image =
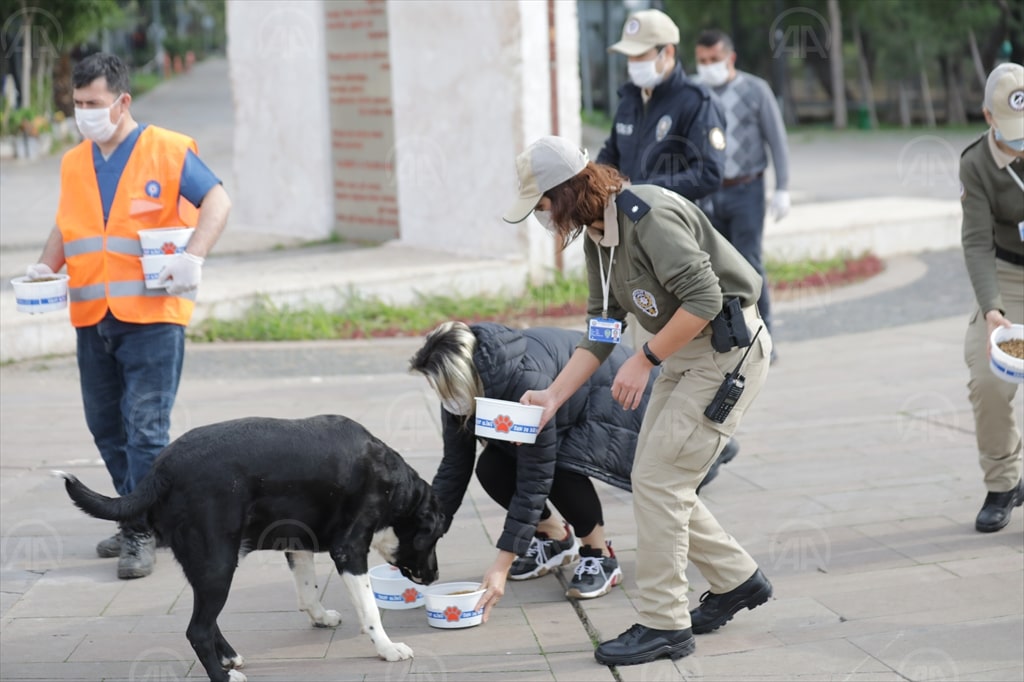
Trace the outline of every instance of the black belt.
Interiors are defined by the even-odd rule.
[[[1024,266],[1024,254],[1015,253],[1002,248],[996,244],[995,249],[995,254],[997,258],[1015,265]]]
[[[755,174],[740,176],[732,178],[725,178],[722,183],[722,187],[725,188],[746,184],[754,181],[763,175],[763,171]]]

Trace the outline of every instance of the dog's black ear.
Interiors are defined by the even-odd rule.
[[[431,493],[425,496],[426,503],[422,508],[419,517],[419,525],[413,541],[414,548],[418,551],[425,551],[432,547],[436,542],[447,530],[449,526],[446,515],[442,512],[437,498]]]

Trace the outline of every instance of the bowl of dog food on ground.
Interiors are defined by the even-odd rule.
[[[382,564],[370,568],[369,573],[371,585],[375,600],[379,608],[391,610],[403,610],[415,608],[423,605],[425,600],[419,586],[404,576],[398,568],[388,564]]]
[[[451,582],[449,583],[440,583],[424,588],[425,607],[428,623],[432,627],[446,629],[455,629],[472,627],[482,623],[483,608],[476,609],[477,604],[485,591],[478,582]]]
[[[543,411],[542,406],[524,405],[516,402],[476,397],[475,435],[507,441],[531,444],[536,440]]]
[[[1015,324],[1008,328],[1000,326],[991,334],[991,345],[990,368],[999,377],[1011,383],[1024,384],[1024,324]]]
[[[171,255],[184,252],[193,233],[195,228],[179,227],[165,227],[139,230],[138,234],[143,256]]]
[[[16,303],[16,309],[20,312],[33,314],[50,312],[67,308],[68,304],[68,284],[69,276],[65,274],[54,274],[35,279],[23,276],[12,279],[11,283],[15,293]]]

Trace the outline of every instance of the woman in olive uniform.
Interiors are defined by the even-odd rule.
[[[606,665],[624,665],[685,656],[694,650],[693,634],[707,633],[725,624],[739,610],[760,605],[772,595],[771,585],[749,555],[719,524],[697,496],[695,490],[764,384],[772,343],[756,309],[762,279],[694,204],[669,190],[649,185],[628,186],[615,168],[591,163],[577,146],[559,137],[544,137],[516,158],[520,197],[503,219],[516,224],[532,213],[567,245],[583,232],[589,287],[588,332],[549,389],[525,392],[520,402],[543,406],[545,423],[607,358],[622,332],[622,322],[630,311],[654,337],[619,368],[610,391],[625,410],[639,407],[652,367],[661,365],[641,427],[632,473],[634,511],[638,530],[636,566],[638,623],[596,649],[595,658]],[[746,354],[741,371],[746,384],[731,410],[720,423],[704,415],[726,379]],[[692,560],[712,587],[695,610],[688,611],[687,559]],[[732,326],[729,333],[712,332],[723,321]]]

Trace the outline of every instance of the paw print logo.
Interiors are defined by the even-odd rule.
[[[162,253],[166,255],[171,255],[175,254],[177,249],[176,245],[172,242],[165,242],[161,248]]]
[[[405,590],[402,594],[402,596],[404,603],[413,603],[417,600],[418,593],[416,589],[410,587]]]
[[[513,423],[512,419],[506,415],[500,415],[495,418],[495,430],[499,433],[509,433]]]
[[[454,606],[448,606],[444,612],[445,618],[447,622],[458,622],[461,616],[462,612],[458,607]]]

